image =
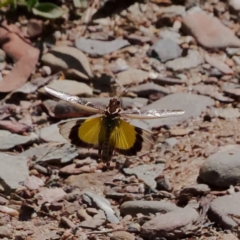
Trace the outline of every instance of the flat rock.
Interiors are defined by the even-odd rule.
[[[180,71],[182,70],[194,68],[203,63],[204,63],[204,59],[202,55],[197,51],[195,50],[189,50],[188,53],[189,54],[185,57],[176,58],[176,59],[169,61],[165,64],[166,67],[174,71]]]
[[[129,67],[128,63],[123,59],[122,58],[118,58],[115,62],[109,64],[109,70],[113,72],[113,73],[117,73],[127,70]]]
[[[227,54],[231,56],[235,55],[239,55],[240,53],[240,48],[234,48],[228,47],[230,48],[226,48],[226,50]]]
[[[163,237],[171,237],[175,239],[179,237],[183,237],[187,235],[187,231],[183,228],[188,225],[192,224],[197,220],[199,216],[197,211],[194,209],[189,207],[185,207],[185,208],[171,212],[155,217],[151,220],[143,224],[142,228],[141,229],[141,236],[145,239],[151,240],[155,238],[160,236]]]
[[[181,35],[177,32],[172,29],[168,28],[161,28],[159,31],[158,35],[160,35],[158,36],[164,39],[170,39],[171,41],[178,42]]]
[[[219,117],[225,119],[236,119],[240,117],[240,112],[238,108],[234,108],[230,107],[232,108],[228,107],[230,108],[212,108],[211,110],[213,114],[217,117]]]
[[[76,157],[78,156],[78,153],[76,147],[68,143],[60,145],[54,145],[44,144],[40,145],[37,147],[31,148],[25,151],[20,154],[22,156],[26,156],[30,158],[34,157],[35,162],[42,162],[60,164],[65,164],[71,161]]]
[[[0,128],[11,132],[12,133],[16,133],[21,134],[25,132],[27,132],[31,130],[31,127],[25,124],[18,122],[7,120],[0,120]]]
[[[160,201],[147,201],[141,200],[143,201],[130,201],[124,202],[121,206],[120,210],[122,215],[124,215],[124,216],[129,214],[133,216],[135,216],[139,213],[146,215],[158,213],[165,213],[177,210],[177,209],[181,209],[172,203],[164,200]]]
[[[38,136],[34,133],[32,133],[28,136],[24,136],[16,134],[12,134],[11,132],[4,130],[0,130],[0,150],[5,150],[13,148],[17,146],[19,146],[32,143],[38,139]]]
[[[52,124],[52,125],[45,127],[41,129],[40,128],[40,132],[39,137],[43,140],[47,142],[65,143],[69,143],[68,142],[59,132],[58,124]]]
[[[10,239],[12,235],[12,231],[11,228],[10,228],[6,226],[0,226],[0,237],[4,239],[5,238]]]
[[[173,16],[184,16],[186,13],[185,7],[184,6],[176,5],[170,5],[172,6],[163,7],[159,7],[158,11],[162,13],[169,14],[171,14]]]
[[[65,71],[64,72],[66,76],[71,78],[71,77],[83,79],[88,79],[93,77],[88,59],[83,52],[82,52],[76,48],[72,47],[64,46],[56,46],[52,48],[49,51],[43,55],[41,61],[42,61],[44,65],[49,66],[53,72]]]
[[[104,190],[104,183],[112,181],[115,176],[117,173],[117,171],[108,171],[110,172],[98,173],[86,173],[75,176],[71,176],[66,179],[65,182],[67,185],[74,186],[78,187],[80,190],[90,189],[97,193],[102,194]]]
[[[239,224],[238,220],[234,220],[240,218],[240,210],[239,206],[240,202],[240,192],[236,193],[234,193],[230,195],[219,197],[213,200],[210,205],[209,217],[225,228],[232,228],[238,226]]]
[[[88,197],[86,198],[90,199],[92,205],[97,207],[103,211],[105,213],[107,220],[111,222],[112,223],[118,223],[119,221],[119,220],[116,215],[111,206],[110,202],[105,198],[101,196],[97,195],[92,192],[88,191],[85,191],[83,195],[83,198]]]
[[[123,85],[127,85],[133,83],[131,82],[139,83],[143,82],[143,81],[148,79],[149,77],[149,73],[145,71],[138,69],[133,69],[131,68],[127,70],[119,73],[117,74],[117,78],[119,82]]]
[[[82,37],[77,39],[76,39],[75,43],[76,47],[86,53],[87,53],[92,56],[102,56],[113,52],[124,47],[129,45],[129,42],[126,40],[120,39],[116,39],[112,41],[102,41],[98,40],[88,39]]]
[[[69,94],[78,96],[85,95],[92,95],[93,93],[92,88],[87,85],[87,84],[71,80],[66,80],[67,79],[63,80],[54,80],[47,86],[56,90],[61,91],[62,91]]]
[[[231,103],[235,101],[234,99],[226,96],[222,93],[216,92],[214,93],[213,93],[211,97],[219,101],[220,102],[227,103]]]
[[[181,190],[180,195],[185,194],[189,194],[195,196],[201,195],[205,195],[211,191],[211,190],[208,185],[204,184],[196,184],[194,185],[188,186]]]
[[[58,201],[63,200],[66,195],[67,195],[65,191],[61,188],[43,188],[35,195],[35,199],[39,200],[38,201],[38,204],[49,203],[57,202]]]
[[[169,148],[172,149],[179,141],[177,138],[173,137],[169,138],[168,138],[164,140],[164,144]]]
[[[4,190],[8,193],[13,191],[20,187],[20,182],[24,182],[26,178],[27,178],[29,173],[28,171],[28,167],[27,163],[29,159],[27,157],[23,156],[16,155],[16,156],[3,153],[0,153],[0,182],[1,186],[3,186]]]
[[[43,183],[42,179],[39,178],[33,175],[31,176],[29,176],[25,179],[24,184],[28,189],[33,190],[39,189],[40,187],[44,185],[44,181]]]
[[[75,174],[88,173],[92,172],[96,170],[96,166],[97,164],[95,161],[95,164],[91,166],[87,165],[85,166],[77,167],[75,163],[71,164],[69,164],[63,167],[59,170],[60,174],[71,175]]]
[[[125,168],[122,170],[126,173],[125,174],[131,175],[135,175],[140,179],[145,182],[145,184],[154,189],[156,188],[156,181],[154,180],[163,170],[165,165],[163,164],[144,164],[131,168]]]
[[[151,42],[151,38],[148,36],[144,36],[136,34],[129,34],[131,35],[127,36],[127,39],[132,43],[137,43],[135,44],[139,43],[141,44],[144,43]]]
[[[194,91],[202,95],[211,96],[215,95],[218,91],[218,87],[214,85],[208,85],[201,83],[195,85],[193,85],[192,88]]]
[[[157,84],[164,85],[168,84],[167,85],[184,84],[185,82],[185,81],[181,79],[177,78],[166,77],[162,76],[157,76],[157,77],[151,80]]]
[[[226,74],[231,74],[235,73],[233,71],[228,65],[217,58],[209,55],[210,54],[205,54],[204,57],[205,57],[205,61],[222,72]]]
[[[172,39],[159,39],[161,40],[157,40],[150,49],[149,48],[148,54],[150,57],[154,57],[158,59],[162,62],[164,62],[180,57],[182,53],[182,50],[176,42],[171,40]]]
[[[210,156],[209,156],[200,169],[199,176],[205,183],[211,185],[221,187],[229,187],[230,185],[234,185],[238,183],[240,180],[240,148],[237,144],[236,148],[235,146],[231,147],[229,144],[229,148],[225,147],[220,151]]]
[[[240,88],[228,88],[224,90],[224,94],[225,93],[233,97],[239,97],[240,95]]]
[[[163,93],[161,94],[165,95],[169,94],[169,90],[165,87],[160,86],[151,82],[152,83],[147,83],[136,86],[129,88],[128,87],[128,91],[136,93],[138,96],[143,97],[147,97],[151,94],[158,93]]]
[[[187,135],[191,132],[193,131],[189,128],[173,128],[175,129],[170,129],[169,134],[170,132],[170,136],[174,137],[175,136],[182,136]]]
[[[240,64],[240,57],[236,56],[233,56],[232,59],[236,64],[238,67]]]
[[[184,16],[183,19],[183,27],[185,27],[196,39],[200,44],[206,47],[211,48],[218,48],[235,47],[239,47],[240,45],[240,40],[237,38],[232,30],[228,28],[224,25],[222,23],[218,18],[211,16],[207,14],[202,11],[197,11],[199,12],[193,12]]]
[[[230,7],[236,11],[239,12],[240,10],[240,4],[239,0],[229,0],[228,2]]]
[[[189,119],[193,117],[194,118],[200,116],[203,111],[205,111],[208,106],[210,106],[214,105],[214,100],[209,97],[205,96],[198,95],[190,93],[175,93],[167,96],[153,103],[148,105],[141,110],[158,109],[166,109],[170,110],[177,109],[184,110],[185,114],[181,115],[181,116],[158,119],[148,120],[147,123],[150,127],[151,128],[158,128],[164,125],[170,126],[174,126],[180,124]]]
[[[224,234],[221,236],[221,240],[238,240],[238,239],[234,234],[230,233],[226,234]]]
[[[89,220],[81,221],[79,225],[78,226],[82,228],[91,229],[96,229],[104,224],[107,221],[104,219],[93,219]]]
[[[111,237],[110,235],[110,240],[135,240],[135,236],[128,232],[124,231],[115,231],[117,232],[113,232],[112,235]]]

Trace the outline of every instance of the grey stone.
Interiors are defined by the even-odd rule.
[[[190,194],[195,196],[197,195],[201,195],[209,193],[211,190],[208,185],[204,184],[196,184],[191,186],[185,187],[185,188],[181,190],[180,195],[185,194]]]
[[[92,88],[87,85],[87,84],[71,80],[69,80],[65,79],[61,81],[57,80],[53,80],[48,86],[58,91],[61,91],[71,95],[81,96],[82,95],[92,95],[93,93]]]
[[[146,215],[158,213],[165,213],[181,209],[171,202],[165,201],[166,200],[158,201],[145,201],[141,200],[143,201],[130,201],[124,202],[121,206],[120,210],[122,215],[127,215],[129,214],[133,216],[137,215],[139,213]]]
[[[180,141],[174,137],[170,137],[172,138],[168,138],[164,140],[164,143],[167,147],[172,148]]]
[[[16,155],[16,156],[3,153],[0,153],[0,182],[1,186],[3,186],[4,190],[8,193],[13,191],[20,187],[20,183],[25,181],[25,180],[28,176],[28,167],[27,163],[29,159],[27,157],[23,156]]]
[[[145,223],[143,225],[141,229],[141,236],[145,238],[143,239],[151,240],[155,238],[160,236],[163,237],[174,237],[175,240],[179,237],[183,237],[187,235],[188,234],[186,230],[183,228],[185,227],[192,224],[197,220],[199,216],[196,210],[192,208],[188,207],[184,207],[186,208],[182,209],[164,214],[160,215]]]
[[[135,240],[135,236],[130,233],[123,231],[115,231],[117,232],[113,232],[111,238],[110,236],[110,240]]]
[[[110,202],[106,199],[105,198],[95,194],[89,191],[84,191],[84,193],[83,198],[87,198],[87,201],[90,201],[93,206],[96,206],[104,212],[106,216],[107,220],[113,223],[118,223],[119,221],[119,220],[116,215],[111,206]]]
[[[108,54],[117,50],[124,47],[129,45],[129,42],[126,40],[120,39],[116,39],[112,41],[104,41],[88,39],[82,37],[77,39],[76,39],[75,43],[76,47],[84,52],[89,54],[92,56],[102,56]]]
[[[24,136],[16,134],[12,134],[11,132],[4,130],[0,130],[0,150],[5,150],[13,148],[20,145],[23,145],[31,143],[37,140],[38,137],[37,136],[35,133],[32,133],[28,136]]]
[[[228,108],[212,108],[212,111],[215,116],[218,117],[226,119],[236,119],[240,117],[240,113],[239,109],[230,107]]]
[[[214,100],[209,97],[190,93],[174,93],[176,94],[171,94],[151,104],[141,109],[143,110],[158,109],[165,109],[172,110],[176,109],[185,111],[186,112],[182,115],[175,117],[164,118],[156,119],[145,121],[150,127],[151,128],[158,128],[164,125],[173,126],[180,124],[187,120],[191,118],[195,118],[201,115],[202,112],[206,110],[208,106],[210,106],[214,105]]]
[[[0,237],[3,239],[7,238],[5,239],[10,239],[12,234],[12,231],[9,227],[5,226],[0,226]]]
[[[159,31],[158,35],[162,38],[165,39],[169,39],[175,42],[178,42],[181,35],[177,32],[171,29],[165,28],[161,28]]]
[[[240,192],[220,197],[217,198],[212,201],[210,205],[209,213],[209,217],[213,220],[220,224],[222,227],[227,228],[232,228],[238,226],[239,224],[238,220],[234,220],[235,218],[238,219],[240,218],[240,207],[239,209],[240,201]]]
[[[26,156],[31,158],[35,158],[36,163],[37,162],[45,162],[52,163],[63,164],[67,163],[71,161],[76,157],[78,156],[78,153],[76,147],[71,145],[71,144],[58,145],[54,145],[52,146],[48,144],[43,144],[37,147],[31,148],[25,151],[20,154],[22,156]]]
[[[82,52],[76,48],[72,47],[64,46],[55,46],[42,56],[42,60],[43,64],[50,67],[53,72],[64,71],[66,77],[74,77],[82,79],[89,79],[93,77],[88,59],[83,52]]]
[[[146,83],[144,84],[143,84],[129,88],[128,91],[134,92],[135,93],[139,95],[137,96],[143,97],[147,97],[151,94],[158,93],[163,93],[161,94],[165,95],[169,94],[169,90],[165,87],[157,85],[158,84],[150,83]]]
[[[185,15],[183,19],[183,27],[185,27],[196,39],[200,44],[206,47],[211,48],[218,48],[235,47],[239,47],[240,45],[240,40],[235,36],[234,32],[223,24],[219,19],[208,14],[202,11],[200,12],[194,12],[190,14]]]
[[[156,188],[156,182],[154,179],[162,172],[164,168],[164,164],[145,164],[130,168],[124,168],[123,171],[127,174],[131,175],[135,175],[140,179],[145,182],[145,184],[154,189]]]
[[[143,82],[143,81],[148,79],[149,77],[149,73],[145,71],[139,69],[129,68],[128,70],[121,72],[117,74],[117,78],[120,83],[125,86],[131,84],[132,82],[139,83]]]
[[[52,125],[45,127],[41,129],[40,130],[40,138],[45,141],[48,142],[53,142],[64,143],[68,143],[68,142],[59,132],[58,124],[52,124]]]
[[[182,71],[182,70],[194,68],[203,63],[204,63],[204,59],[203,57],[198,51],[194,50],[189,50],[188,55],[185,57],[176,58],[176,59],[169,61],[166,63],[166,67],[174,71]]]
[[[206,183],[212,185],[220,187],[229,187],[230,185],[234,185],[240,182],[240,147],[235,147],[237,148],[226,148],[208,157],[208,158],[204,163],[200,169],[199,177]]]
[[[182,53],[182,49],[180,48],[178,44],[170,39],[161,39],[157,41],[156,41],[150,49],[148,53],[149,56],[152,57],[158,58],[161,62],[166,62],[166,61],[174,59],[180,57]]]

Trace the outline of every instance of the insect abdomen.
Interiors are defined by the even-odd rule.
[[[102,161],[106,162],[111,160],[111,158],[113,151],[109,144],[109,142],[104,142],[102,148]]]
[[[113,147],[110,143],[110,137],[113,130],[116,124],[114,119],[110,117],[103,117],[102,121],[105,127],[104,126],[105,131],[104,135],[102,134],[101,136],[104,136],[101,141],[101,155],[102,161],[106,162],[110,161],[114,150],[114,145]]]

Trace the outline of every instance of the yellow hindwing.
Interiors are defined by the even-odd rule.
[[[89,147],[87,148],[99,146],[98,145],[105,139],[105,127],[102,122],[102,117],[94,117],[96,118],[91,118],[84,120],[74,120],[62,123],[59,124],[60,132],[63,136],[73,144],[80,147]]]
[[[92,118],[88,119],[82,123],[78,130],[78,137],[84,142],[88,144],[97,145],[104,140],[105,132],[105,126],[104,126],[102,121],[102,117],[95,117],[97,118]]]
[[[91,118],[84,120],[74,120],[62,123],[59,124],[60,132],[63,136],[73,144],[79,147],[92,148],[99,147],[101,148],[103,143],[105,142],[105,148],[102,150],[111,149],[115,150],[121,154],[131,156],[135,155],[142,151],[147,151],[151,149],[153,144],[152,141],[152,135],[147,131],[132,125],[125,121],[121,119],[119,119],[117,124],[110,130],[103,119],[105,117],[99,117]],[[106,148],[107,145],[110,149]],[[110,135],[107,134],[110,133]]]
[[[143,150],[147,151],[150,150],[153,144],[152,141],[151,133],[148,132],[142,129],[132,125],[125,121],[121,119],[120,119],[118,124],[113,130],[110,136],[110,145],[118,152],[122,154],[132,156],[130,155],[135,155],[139,152]]]

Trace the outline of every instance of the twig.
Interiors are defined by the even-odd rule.
[[[86,233],[86,234],[90,234],[88,235],[93,234],[103,234],[119,231],[128,231],[125,229],[110,229],[112,230],[98,231],[94,231]]]
[[[87,28],[90,23],[92,19],[93,14],[93,10],[99,1],[100,0],[94,0],[90,8],[89,16],[89,20],[87,22],[84,30],[82,34],[82,36],[84,36],[87,30]]]

